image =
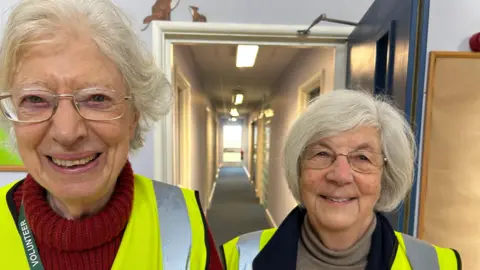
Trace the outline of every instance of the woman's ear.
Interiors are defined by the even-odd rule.
[[[129,128],[130,140],[132,140],[134,138],[138,124],[140,116],[139,112],[135,109],[134,108],[133,116],[131,121],[129,124]]]

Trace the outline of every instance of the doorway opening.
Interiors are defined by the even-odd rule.
[[[320,95],[320,86],[314,88],[308,92],[308,102],[310,102]]]
[[[262,60],[264,56],[272,57],[291,48],[306,51],[322,51],[325,58],[325,67],[328,71],[328,80],[323,88],[325,72],[313,64],[306,68],[319,75],[314,85],[301,95],[306,102],[326,89],[344,88],[346,80],[347,39],[354,27],[334,26],[319,26],[312,29],[310,36],[304,37],[297,36],[297,30],[305,28],[304,26],[219,24],[218,24],[213,23],[203,24],[154,21],[152,25],[153,36],[152,45],[156,63],[163,71],[167,79],[172,81],[172,71],[177,63],[192,85],[190,110],[188,118],[190,131],[194,135],[185,135],[192,147],[176,146],[172,134],[173,127],[179,123],[170,112],[155,125],[154,143],[155,162],[159,164],[155,172],[155,178],[175,184],[182,176],[180,172],[186,171],[193,187],[203,189],[202,193],[208,194],[211,188],[205,186],[201,174],[205,157],[200,153],[206,146],[200,143],[204,131],[197,128],[204,113],[203,102],[211,102],[214,113],[221,107],[230,115],[217,116],[219,123],[217,131],[218,158],[221,166],[225,163],[238,163],[249,166],[244,170],[252,172],[249,176],[254,179],[255,195],[265,207],[268,215],[268,208],[286,208],[291,206],[278,204],[275,197],[268,193],[268,186],[275,187],[275,182],[268,179],[277,179],[276,172],[268,169],[277,162],[278,140],[274,135],[278,126],[269,120],[272,116],[272,110],[277,108],[264,108],[270,97],[262,94],[264,85],[250,85],[250,88],[241,82],[232,82],[228,80],[228,74],[221,75],[225,68],[215,72],[209,72],[213,78],[208,81],[202,76],[195,76],[191,74],[201,74],[202,63],[193,57],[205,58],[206,53],[199,53],[198,47],[209,45],[216,46],[258,45],[260,49],[258,63],[269,63],[268,59]],[[251,88],[261,101],[249,103],[252,97],[251,92],[244,92],[245,105],[236,105],[237,117],[231,113],[232,95],[240,91],[246,91]],[[182,149],[188,149],[189,169],[179,162],[171,164],[172,156],[181,156]],[[215,92],[218,98],[199,98],[199,93]],[[241,113],[244,106],[256,111],[258,115],[254,116]],[[249,134],[253,134],[254,149],[250,148],[246,141]],[[298,84],[309,78],[299,78],[292,88],[295,93]],[[208,59],[220,62],[219,55],[208,55]],[[282,74],[280,69],[277,77],[269,79],[274,84]],[[249,69],[241,69],[242,77],[247,75]],[[225,52],[231,51],[230,58],[235,57],[234,50],[229,49]],[[279,91],[280,87],[271,86],[272,91]],[[278,117],[286,117],[280,108]],[[257,80],[265,84],[266,76]],[[243,126],[232,127],[241,121]],[[275,57],[286,62],[285,57]],[[295,113],[293,108],[287,115]],[[265,46],[271,54],[265,53]],[[232,125],[234,117],[238,122]],[[217,49],[220,54],[225,49]],[[229,122],[224,128],[222,123]],[[242,162],[244,159],[253,162]],[[219,87],[212,87],[213,83]],[[233,69],[234,65],[228,64]]]
[[[223,153],[222,159],[224,163],[241,162],[242,158],[241,156],[242,148],[242,125],[233,125],[229,124],[223,126],[223,149],[222,153]]]
[[[374,94],[387,94],[388,89],[387,88],[387,69],[388,55],[389,39],[389,35],[387,31],[377,42],[376,47],[376,61],[375,65]]]
[[[251,125],[252,139],[252,150],[251,157],[250,170],[251,180],[254,184],[256,180],[256,168],[257,160],[258,140],[258,123],[257,121],[253,121]]]

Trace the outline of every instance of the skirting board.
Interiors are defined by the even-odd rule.
[[[211,192],[210,193],[209,198],[207,203],[207,207],[205,208],[204,213],[204,214],[206,218],[207,212],[211,206],[212,201],[216,186],[219,175],[220,170],[223,165],[221,162],[219,166],[217,169],[217,173],[216,173],[214,181]]]
[[[275,222],[272,215],[271,214],[268,209],[265,209],[268,222],[269,222],[272,227],[272,228],[276,228],[278,227]]]
[[[209,198],[208,202],[207,211],[210,208],[213,197],[215,190],[217,182],[218,181],[215,181],[212,188]]]
[[[247,166],[243,166],[243,168],[249,180],[251,181],[251,177],[249,172],[247,168],[245,167]]]

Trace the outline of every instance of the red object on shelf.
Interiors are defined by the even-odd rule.
[[[469,41],[470,47],[473,52],[480,52],[480,32],[478,32],[471,37]]]

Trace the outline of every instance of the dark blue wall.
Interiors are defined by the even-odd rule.
[[[354,89],[368,90],[375,93],[385,93],[391,95],[397,106],[404,110],[406,116],[410,121],[415,130],[417,145],[421,140],[423,91],[425,79],[424,75],[426,56],[426,48],[428,21],[429,0],[376,0],[369,9],[350,36],[349,41],[347,69],[347,88]],[[414,226],[416,196],[412,196],[406,200],[398,212],[387,215],[395,228],[406,233],[413,234]],[[387,58],[382,61],[377,58],[377,53],[384,50],[381,39],[388,35]],[[415,195],[418,190],[414,184],[411,194]],[[385,89],[380,89],[375,85],[384,85]],[[383,70],[379,67],[379,63],[383,65]]]

